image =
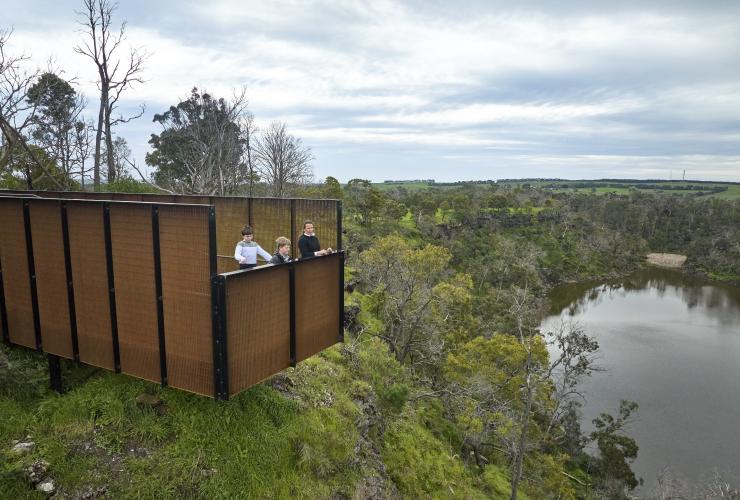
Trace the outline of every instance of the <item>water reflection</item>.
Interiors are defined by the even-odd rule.
[[[614,412],[621,399],[635,400],[640,404],[637,420],[629,432],[637,439],[640,450],[634,469],[650,486],[659,472],[666,466],[691,479],[697,479],[714,467],[740,469],[740,434],[736,430],[740,418],[740,391],[737,386],[740,373],[740,289],[687,276],[677,271],[648,268],[624,278],[601,282],[571,284],[558,287],[551,292],[551,314],[541,325],[542,331],[553,331],[564,320],[578,322],[601,346],[599,364],[607,371],[595,374],[583,383],[582,390],[587,396],[583,409],[583,431],[590,432],[592,419],[602,412]]]
[[[655,268],[647,268],[625,277],[605,282],[587,282],[562,285],[553,289],[550,295],[551,306],[550,314],[557,315],[564,313],[570,316],[584,314],[588,308],[598,306],[606,298],[626,297],[629,293],[639,293],[650,289],[659,298],[663,298],[667,295],[679,297],[689,310],[699,307],[709,309],[720,324],[730,325],[737,320],[737,311],[740,306],[740,288],[707,281],[700,278],[686,275],[678,271]]]

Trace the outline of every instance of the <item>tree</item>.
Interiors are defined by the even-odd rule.
[[[149,142],[153,149],[146,157],[146,163],[156,168],[153,178],[156,184],[166,190],[188,194],[224,195],[234,193],[250,178],[247,166],[243,163],[246,141],[242,124],[248,120],[247,102],[244,89],[230,101],[212,96],[206,92],[200,93],[197,88],[193,88],[190,97],[162,114],[156,114],[153,120],[163,126],[163,131],[158,135],[153,133]]]
[[[244,143],[244,154],[246,155],[245,162],[247,169],[247,173],[249,185],[249,189],[248,193],[250,198],[254,196],[254,185],[259,179],[255,166],[254,151],[256,136],[258,130],[252,113],[247,110],[242,114],[239,121]]]
[[[551,433],[556,425],[564,419],[572,407],[571,402],[584,399],[579,389],[579,385],[583,378],[589,376],[595,371],[602,371],[596,364],[595,354],[599,348],[598,342],[584,331],[578,324],[562,322],[554,332],[546,332],[545,337],[547,342],[552,348],[554,355],[550,362],[547,376],[553,380],[554,388],[552,396],[553,406],[550,412],[550,417],[546,432]]]
[[[115,174],[114,180],[122,180],[130,177],[129,167],[132,163],[131,155],[132,153],[125,138],[116,136],[113,142],[113,163]],[[104,151],[106,157],[108,157],[107,145],[105,145]],[[105,177],[106,182],[113,182],[115,181],[110,181]]]
[[[343,195],[342,189],[341,185],[337,179],[331,176],[327,176],[325,180],[323,188],[323,193],[327,198],[334,199],[342,199]]]
[[[70,83],[52,72],[47,70],[28,90],[27,102],[37,110],[31,121],[32,128],[31,136],[37,145],[44,150],[54,162],[63,176],[60,180],[67,188],[72,184],[72,173],[79,171],[84,176],[84,161],[87,155],[84,140],[81,134],[86,134],[87,128],[81,116],[86,101],[74,89]]]
[[[310,163],[313,158],[310,148],[303,146],[302,141],[287,132],[286,124],[281,122],[272,122],[268,128],[261,134],[256,142],[254,153],[257,169],[263,181],[267,184],[270,195],[281,198],[288,196],[291,187],[308,183],[313,177],[313,171]]]
[[[371,184],[369,180],[356,178],[349,181],[346,189],[348,196],[348,201],[349,209],[354,212],[357,220],[361,225],[367,226],[371,226],[373,219],[378,216],[385,201],[382,193]]]
[[[108,181],[112,182],[115,178],[114,152],[112,130],[118,124],[128,122],[143,115],[144,109],[143,104],[139,113],[128,117],[121,116],[113,117],[121,96],[136,83],[142,83],[141,73],[143,72],[146,54],[138,49],[131,49],[125,61],[118,57],[119,48],[125,39],[126,25],[125,20],[116,33],[112,26],[112,16],[118,5],[107,0],[83,0],[84,11],[77,12],[85,39],[75,48],[76,52],[89,58],[94,62],[98,73],[98,85],[100,92],[100,101],[95,143],[94,170],[94,184],[97,189],[100,184],[101,142],[104,137],[107,148]]]
[[[40,158],[37,151],[28,145],[26,135],[26,130],[31,124],[36,112],[36,105],[27,101],[29,88],[38,75],[38,71],[27,71],[24,67],[28,57],[24,55],[19,56],[9,54],[7,47],[12,32],[0,30],[0,170],[6,170],[5,175],[12,175],[12,168],[14,157],[18,155],[25,155],[25,161],[33,162],[41,176],[46,177],[55,189],[60,189],[64,188],[49,169],[49,164],[45,158]],[[28,189],[33,189],[34,176],[29,174],[26,178]]]
[[[643,481],[637,479],[629,464],[637,457],[638,447],[635,440],[624,434],[625,428],[628,424],[631,416],[638,408],[638,403],[631,401],[621,400],[617,417],[604,413],[592,421],[596,429],[590,434],[590,440],[596,443],[599,453],[592,463],[590,472],[599,482],[599,487],[606,498],[626,498],[626,491],[630,491],[637,487]]]
[[[64,186],[65,189],[74,189],[78,186],[62,172],[57,167],[56,163],[44,150],[37,146],[30,144],[27,149],[22,149],[13,155],[9,164],[9,171],[13,177],[22,179],[26,189],[31,189],[48,190],[59,189],[58,183],[60,179],[66,179]]]
[[[415,366],[422,366],[438,363],[444,353],[444,333],[433,318],[434,306],[450,295],[442,294],[438,287],[441,283],[451,256],[445,248],[431,245],[418,249],[413,248],[396,233],[380,239],[369,249],[359,256],[359,268],[364,288],[369,295],[370,309],[384,326],[375,334],[386,341],[398,361]]]

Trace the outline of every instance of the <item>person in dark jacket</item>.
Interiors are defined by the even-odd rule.
[[[308,220],[303,223],[303,233],[299,239],[298,244],[302,259],[303,258],[318,256],[321,256],[333,253],[333,249],[329,248],[322,250],[320,246],[320,243],[314,232],[314,225],[312,221]]]
[[[269,262],[276,265],[291,262],[290,253],[291,242],[288,238],[284,237],[280,237],[276,239],[277,249],[273,255]]]

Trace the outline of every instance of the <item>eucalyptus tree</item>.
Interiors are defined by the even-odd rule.
[[[78,172],[84,177],[84,163],[86,155],[85,142],[81,136],[88,131],[82,115],[85,104],[84,98],[77,93],[70,83],[51,71],[47,71],[28,89],[27,102],[35,108],[36,112],[31,120],[31,137],[36,145],[45,151],[63,175],[61,182],[68,187],[73,186],[72,176]]]
[[[189,194],[223,195],[236,193],[250,178],[249,168],[245,163],[245,151],[247,143],[242,126],[248,114],[246,95],[244,89],[228,101],[193,88],[189,97],[163,113],[154,115],[154,122],[159,123],[163,130],[158,134],[152,134],[149,143],[153,150],[146,155],[146,163],[156,169],[153,175],[155,185],[167,191]]]

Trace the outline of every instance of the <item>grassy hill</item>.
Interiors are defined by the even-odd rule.
[[[22,348],[0,348],[0,498],[44,498],[29,477],[53,479],[58,498],[359,498],[381,494],[387,497],[430,497],[503,498],[509,496],[506,468],[491,464],[482,473],[466,465],[454,451],[455,436],[450,436],[439,406],[433,403],[410,404],[403,369],[389,356],[384,345],[374,340],[333,348],[223,403],[106,371],[66,364],[64,376],[68,391],[62,396],[47,390],[46,357]],[[17,441],[34,443],[29,454],[11,451]]]

